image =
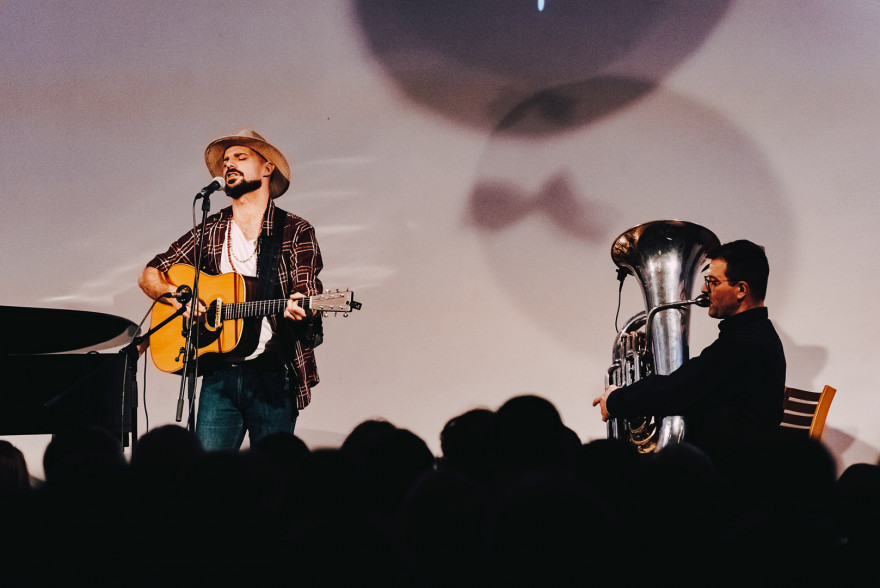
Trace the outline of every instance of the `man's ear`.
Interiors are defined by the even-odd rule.
[[[264,170],[268,173],[264,173],[264,177],[271,177],[272,174],[275,168],[275,164],[271,162],[266,160]]]
[[[743,281],[739,281],[735,286],[736,290],[736,296],[738,301],[742,301],[748,297],[750,293],[750,289],[748,283]]]

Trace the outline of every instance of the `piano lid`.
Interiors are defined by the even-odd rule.
[[[3,354],[42,354],[103,349],[120,346],[129,342],[137,332],[137,324],[123,317],[102,313],[85,311],[7,306],[0,306],[0,324],[4,325],[5,331],[2,341]]]

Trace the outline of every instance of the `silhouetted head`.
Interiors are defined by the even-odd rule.
[[[496,412],[496,444],[498,455],[499,467],[510,470],[563,466],[567,461],[566,440],[568,436],[557,409],[549,400],[535,395],[523,395],[512,398],[503,404]]]
[[[203,454],[203,449],[195,433],[177,425],[170,424],[147,431],[132,447],[130,464],[134,475],[142,482],[148,482],[152,484],[169,485],[179,482],[182,476]]]
[[[44,452],[43,465],[46,481],[50,483],[62,479],[86,479],[94,474],[111,472],[127,467],[120,440],[103,427],[92,426],[80,429],[60,432],[54,435]]]
[[[362,469],[365,464],[365,459],[374,451],[376,446],[393,433],[398,428],[388,421],[381,419],[368,419],[357,425],[347,436],[341,446],[342,453],[357,467]]]
[[[0,495],[7,494],[21,495],[26,493],[31,489],[29,473],[25,458],[20,450],[8,441],[0,440]]]
[[[441,458],[440,465],[445,468],[450,468],[467,474],[481,481],[488,481],[495,464],[495,413],[489,409],[479,408],[470,410],[449,420],[440,433]]]
[[[305,442],[294,434],[286,432],[280,432],[265,436],[256,443],[251,445],[251,451],[260,455],[282,472],[288,472],[296,468],[310,451]]]

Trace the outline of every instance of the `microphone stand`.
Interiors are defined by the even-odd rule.
[[[185,394],[186,390],[189,404],[187,423],[187,430],[195,431],[194,415],[195,393],[198,359],[193,347],[194,332],[196,348],[198,336],[197,330],[200,317],[199,308],[199,275],[200,277],[203,251],[203,244],[206,228],[207,216],[210,209],[210,196],[208,190],[204,190],[196,196],[196,200],[202,197],[202,219],[196,249],[195,275],[192,290],[192,303],[189,320],[184,318],[183,334],[186,338],[183,359],[183,365],[181,377],[180,392],[177,405],[176,422],[181,422]]]

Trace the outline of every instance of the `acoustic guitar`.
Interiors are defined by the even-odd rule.
[[[193,347],[197,358],[209,354],[209,362],[222,356],[245,357],[256,349],[262,317],[284,313],[288,299],[256,300],[257,280],[233,272],[214,276],[199,271],[199,297],[207,310],[198,317],[198,328],[193,337]],[[151,329],[167,321],[150,336],[151,355],[157,368],[167,373],[182,373],[185,352],[186,336],[183,316],[172,317],[177,310],[173,305],[160,303],[154,304],[151,314]],[[297,300],[301,307],[314,313],[348,315],[351,311],[360,309],[362,305],[353,299],[353,292],[349,290],[334,290]],[[168,269],[167,278],[174,286],[193,288],[197,270],[192,265],[177,264]]]

